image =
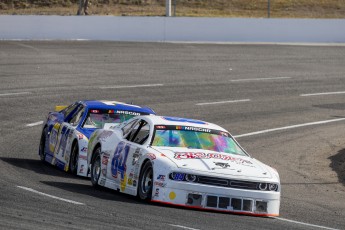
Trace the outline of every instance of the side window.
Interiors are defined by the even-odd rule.
[[[142,144],[148,139],[149,135],[149,126],[147,122],[143,120],[140,121],[140,122],[135,125],[126,139],[130,141],[138,144]]]
[[[141,126],[138,132],[137,133],[137,134],[132,141],[138,144],[143,144],[148,139],[150,130],[149,124],[145,121],[142,121]]]
[[[122,128],[123,134],[123,136],[125,136],[129,134],[134,126],[140,121],[136,119],[130,122]]]
[[[66,118],[71,115],[71,113],[75,110],[78,105],[78,103],[74,103],[76,104],[73,104],[68,107],[64,110],[64,117]]]
[[[79,123],[85,111],[85,108],[82,106],[80,106],[77,111],[72,117],[69,123],[73,126],[77,126]]]

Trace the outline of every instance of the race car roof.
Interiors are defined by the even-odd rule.
[[[192,119],[186,118],[175,117],[163,116],[148,116],[150,117],[146,117],[155,125],[165,125],[184,126],[188,126],[204,128],[224,131],[228,132],[225,129],[215,124],[199,120]]]
[[[136,105],[131,104],[127,104],[123,102],[113,101],[101,100],[103,101],[97,100],[84,100],[86,101],[81,101],[81,103],[88,107],[96,109],[100,109],[119,110],[126,110],[138,112],[143,113],[151,114],[155,114],[155,113],[151,108],[147,107],[143,107]]]

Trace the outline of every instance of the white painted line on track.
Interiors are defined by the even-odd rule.
[[[306,94],[302,94],[299,96],[303,96],[305,97],[310,96],[314,96],[329,95],[344,94],[345,94],[345,91],[342,91],[338,92],[328,92],[316,93]]]
[[[267,133],[271,132],[284,130],[296,128],[308,126],[324,124],[328,123],[341,121],[345,121],[345,118],[337,118],[339,119],[335,119],[320,121],[307,123],[294,125],[270,129],[253,132],[244,134],[236,135],[233,137],[238,138],[243,137],[250,136]]]
[[[43,121],[37,121],[39,122],[31,123],[26,125],[27,127],[31,127],[43,124]]]
[[[338,229],[327,227],[318,225],[310,224],[302,222],[291,220],[283,218],[278,217],[274,217],[274,219],[275,219],[288,222],[294,223],[307,226],[319,228],[331,230],[338,230]]]
[[[180,228],[184,229],[193,230],[200,230],[198,229],[192,228],[180,225],[168,224],[171,226]]]
[[[232,103],[247,102],[252,100],[249,99],[243,99],[239,100],[234,100],[226,101],[210,102],[198,103],[195,105],[208,105],[219,104]]]
[[[106,86],[100,87],[98,88],[105,89],[114,89],[129,88],[133,88],[148,87],[154,87],[163,86],[163,84],[146,84],[142,85],[131,85],[115,86]]]
[[[51,195],[44,193],[38,191],[33,189],[21,186],[17,186],[17,187],[25,190],[28,191],[41,195],[49,197],[55,199],[70,203],[78,205],[84,205],[86,204],[75,201],[62,198]]]
[[[19,92],[17,93],[6,93],[0,94],[0,96],[5,96],[20,95],[27,94],[31,94],[31,92]]]
[[[238,82],[253,81],[261,81],[274,80],[278,80],[289,79],[292,77],[273,77],[271,78],[257,78],[241,79],[234,79],[229,81],[234,82]]]

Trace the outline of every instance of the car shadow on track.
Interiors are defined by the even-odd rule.
[[[61,170],[60,170],[56,167],[40,160],[30,159],[16,158],[0,157],[0,161],[1,160],[16,167],[17,167],[35,172],[35,173],[44,175],[61,177],[66,178],[76,179],[81,178],[70,174]]]
[[[41,183],[74,193],[79,194],[85,195],[105,200],[116,201],[130,203],[143,204],[147,204],[144,202],[139,201],[136,197],[125,194],[120,193],[114,190],[109,189],[104,187],[98,187],[96,188],[92,186],[90,181],[90,185],[81,184],[64,182],[41,181],[40,180]]]
[[[120,193],[114,190],[109,189],[102,187],[94,188],[91,184],[90,178],[88,178],[72,175],[59,169],[56,167],[47,163],[41,161],[41,160],[17,158],[0,157],[0,160],[16,167],[23,169],[24,174],[28,172],[24,170],[32,171],[34,173],[32,175],[37,178],[38,182],[50,186],[57,188],[75,193],[89,196],[107,200],[117,201],[131,203],[135,203],[148,204],[140,201],[135,197]],[[43,181],[38,178],[36,174],[40,174],[44,176],[50,176],[57,177],[61,178],[60,181]],[[73,181],[70,180],[73,179]]]
[[[343,184],[345,187],[345,149],[341,149],[343,150],[338,151],[338,153],[328,158],[331,160],[330,167],[337,173],[339,182]]]

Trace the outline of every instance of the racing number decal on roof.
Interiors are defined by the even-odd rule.
[[[130,148],[131,147],[124,142],[120,142],[116,148],[115,151],[112,161],[111,167],[111,171],[112,175],[114,178],[118,178],[118,174],[120,174],[121,189],[122,191],[125,189],[126,179],[126,163],[128,155]]]

